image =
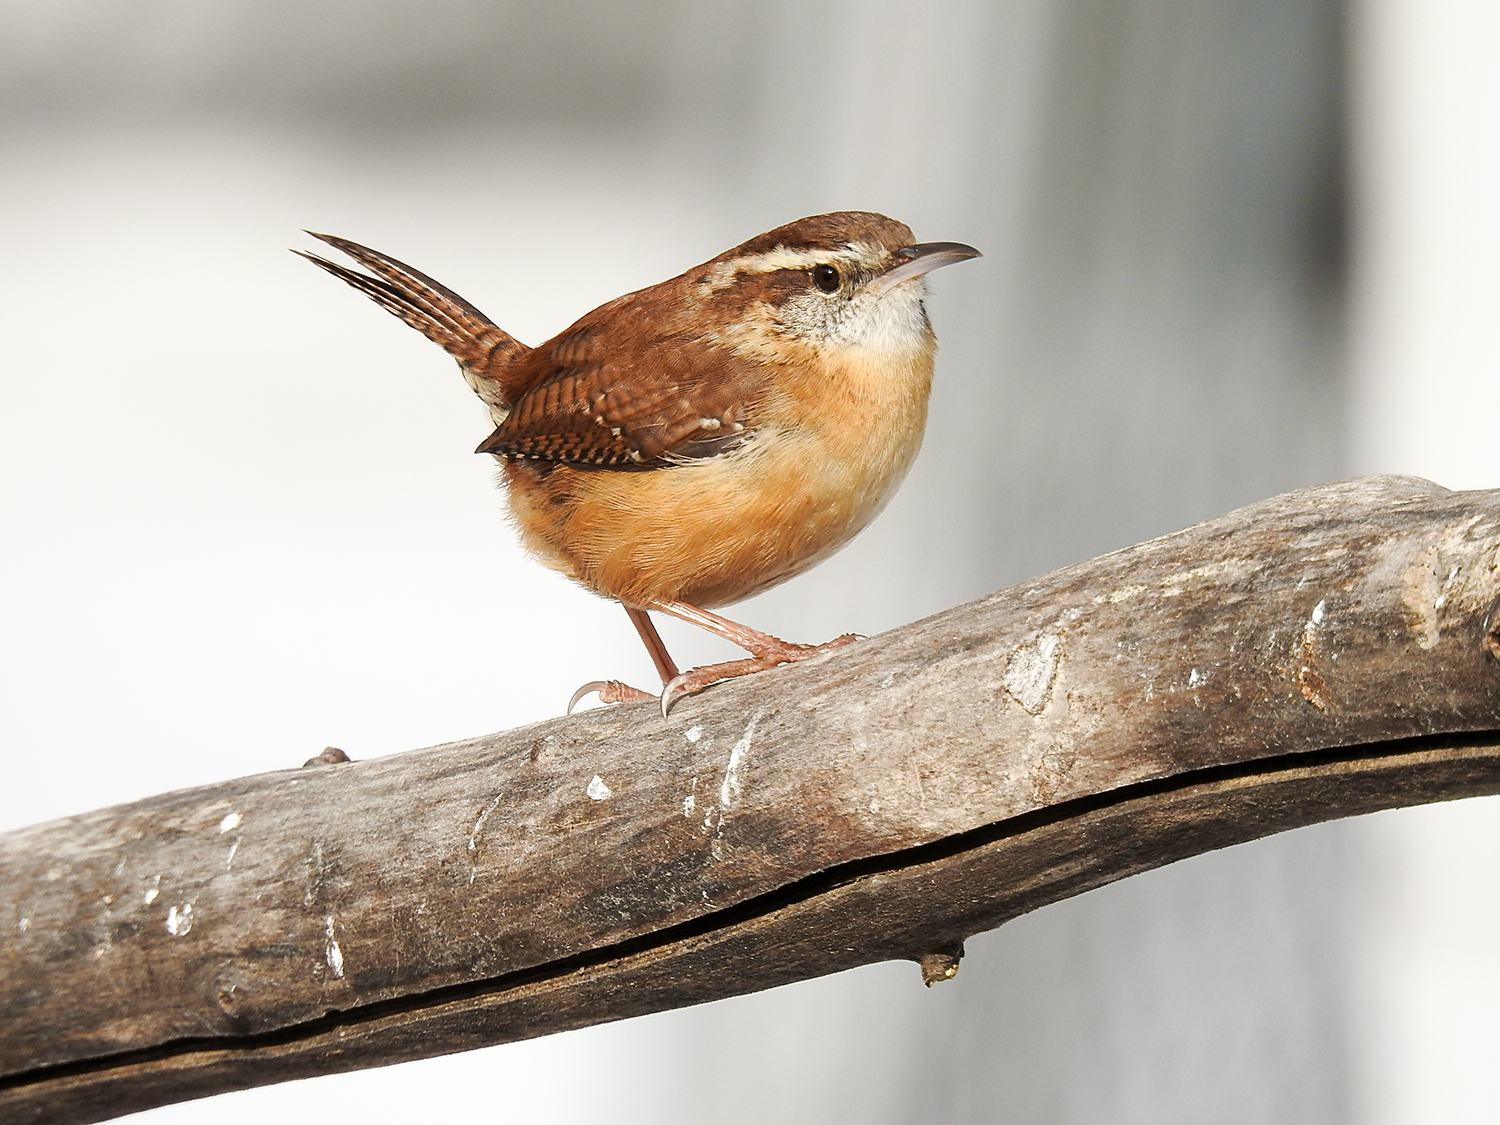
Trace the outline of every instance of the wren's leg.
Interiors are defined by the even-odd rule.
[[[677,678],[679,673],[646,610],[625,604],[626,611],[647,649],[664,686]],[[596,691],[602,703],[636,702],[658,698],[618,681],[593,681],[576,690],[567,707],[568,714],[583,697]]]
[[[667,683],[678,676],[679,671],[669,654],[646,610],[625,604],[624,608],[638,632],[650,655],[663,684]]]
[[[652,608],[667,613],[716,633],[752,654],[751,658],[695,668],[675,676],[665,683],[660,697],[663,716],[667,714],[672,698],[679,694],[691,694],[718,681],[763,671],[781,664],[799,661],[862,639],[856,634],[846,634],[822,645],[806,645],[791,643],[683,602],[664,601],[652,603]]]

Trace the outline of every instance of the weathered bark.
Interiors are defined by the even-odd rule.
[[[1500,673],[1486,619],[1500,589],[1500,493],[1452,493],[1412,479],[1376,478],[1297,492],[1059,572],[803,664],[719,686],[677,704],[668,723],[649,705],[622,706],[426,751],[252,777],[38,826],[0,838],[0,1117],[82,1122],[245,1086],[446,1053],[738,994],[887,958],[918,958],[930,980],[948,975],[961,939],[1039,906],[1177,859],[1305,824],[1395,806],[1500,791]]]

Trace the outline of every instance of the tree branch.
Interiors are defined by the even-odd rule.
[[[1324,819],[1500,790],[1500,625],[1491,637],[1488,617],[1500,588],[1500,493],[1452,493],[1413,479],[1377,478],[1302,490],[1036,580],[809,662],[722,685],[678,703],[665,724],[650,704],[614,707],[471,741],[386,758],[260,775],[46,824],[0,837],[0,1117],[79,1123],[238,1088],[464,1050],[738,994],[889,958],[918,959],[929,982],[952,974],[963,939],[1039,906],[1177,859]]]

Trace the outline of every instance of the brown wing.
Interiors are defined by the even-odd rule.
[[[627,333],[635,319],[621,301],[606,307],[612,315],[578,325],[538,348],[522,362],[533,367],[531,388],[518,399],[510,414],[478,451],[500,455],[602,467],[663,467],[686,460],[718,455],[741,443],[749,433],[749,412],[757,398],[759,365],[746,363],[722,347],[691,334],[670,335],[643,342],[632,341]]]

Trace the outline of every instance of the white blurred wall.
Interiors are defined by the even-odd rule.
[[[446,281],[528,342],[545,338],[593,306],[795,216],[849,206],[888,211],[928,238],[972,241],[987,257],[936,276],[931,308],[943,345],[926,451],[889,513],[836,560],[741,609],[754,624],[802,638],[884,629],[1028,576],[1354,469],[1419,471],[1452,485],[1496,483],[1484,460],[1455,463],[1450,424],[1482,425],[1481,388],[1455,389],[1461,409],[1410,387],[1495,363],[1483,280],[1497,259],[1473,137],[1493,136],[1493,87],[1442,92],[1481,74],[1494,25],[1456,42],[1445,1],[1363,0],[1355,7],[1356,239],[1352,393],[1344,378],[1343,24],[1332,0],[721,3],[126,3],[121,0],[0,1],[0,660],[0,828],[301,761],[330,743],[365,758],[551,716],[583,679],[651,676],[623,614],[547,575],[513,546],[482,458],[483,415],[438,349],[284,251],[306,226],[364,240]],[[1474,988],[1492,919],[1459,918],[1473,903],[1433,875],[1458,850],[1488,856],[1488,806],[1473,803],[1293,833],[1174,866],[1057,905],[975,939],[956,983],[928,992],[910,964],[879,966],[753,997],[441,1060],[230,1095],[211,1103],[216,1118],[392,1121],[460,1113],[500,1121],[899,1121],[1134,1122],[1410,1120],[1477,1057],[1493,995]],[[714,641],[669,627],[682,660],[716,657]],[[152,1112],[163,1123],[206,1111],[200,1103]],[[1463,339],[1469,362],[1428,364]]]
[[[1351,467],[1357,472],[1413,472],[1455,489],[1500,486],[1500,448],[1492,439],[1492,420],[1500,410],[1500,6],[1488,0],[1359,0],[1352,19],[1355,225],[1351,302]],[[1349,826],[1368,863],[1355,920],[1360,942],[1354,963],[1356,1085],[1361,1119],[1382,1125],[1420,1125],[1493,1121],[1500,1110],[1500,799],[1485,799],[1385,814]]]

